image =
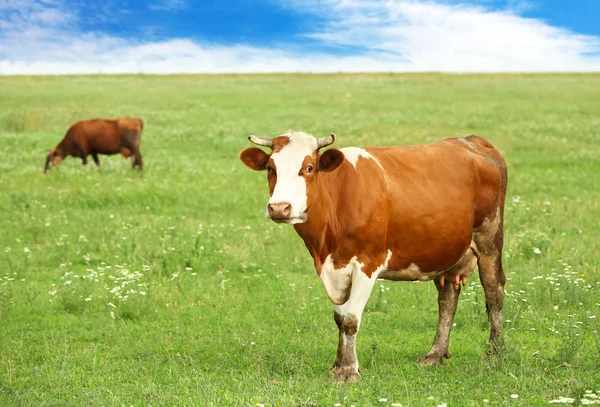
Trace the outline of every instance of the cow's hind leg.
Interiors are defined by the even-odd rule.
[[[475,231],[474,237],[479,253],[478,265],[480,278],[484,290],[486,301],[486,308],[488,315],[490,326],[490,343],[492,352],[496,352],[503,342],[503,328],[502,311],[504,300],[504,288],[506,280],[502,264],[503,232],[503,226],[502,211],[500,208],[496,213],[494,218],[490,220],[486,220],[480,229]]]
[[[455,314],[460,293],[460,285],[449,281],[443,282],[444,276],[468,276],[472,273],[476,265],[477,258],[470,248],[460,261],[442,276],[434,280],[438,293],[438,298],[439,316],[437,332],[431,348],[424,358],[420,363],[424,365],[432,365],[442,363],[443,358],[449,358],[450,354],[448,350],[451,330]]]
[[[143,170],[143,166],[141,153],[138,146],[135,146],[132,151],[134,156],[133,162],[132,164],[132,168],[139,167],[140,170]]]
[[[460,286],[457,291],[451,281],[441,286],[439,279],[435,279],[435,284],[438,291],[438,298],[439,316],[437,332],[431,348],[424,358],[420,363],[424,365],[432,365],[442,363],[443,359],[451,357],[448,351],[450,333],[457,306],[458,299],[460,292]]]
[[[130,150],[134,157],[132,165],[132,168],[139,167],[140,170],[143,170],[143,166],[141,154],[139,146],[141,134],[140,130],[132,130],[134,131],[129,131],[124,134],[123,142],[125,147]]]

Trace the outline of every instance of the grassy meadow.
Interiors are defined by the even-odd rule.
[[[450,406],[545,406],[554,401],[576,406],[600,402],[600,101],[600,75],[381,75],[131,76],[1,77],[0,85],[0,406]],[[433,283],[378,282],[365,311],[357,348],[363,380],[355,384],[336,383],[328,373],[338,344],[332,309],[302,241],[290,226],[274,224],[264,218],[267,195],[266,175],[248,170],[237,159],[250,134],[273,136],[289,129],[303,130],[320,137],[335,131],[339,138],[334,146],[405,145],[474,134],[486,137],[504,154],[510,168],[505,227],[505,268],[508,278],[504,316],[506,345],[501,357],[485,359],[488,326],[483,293],[475,273],[461,296],[449,347],[454,356],[441,366],[425,367],[418,365],[434,338],[437,320],[437,294]],[[131,171],[131,163],[118,156],[101,156],[102,169],[72,157],[44,176],[45,151],[59,143],[70,124],[81,118],[138,116],[146,120],[142,143],[145,172]]]

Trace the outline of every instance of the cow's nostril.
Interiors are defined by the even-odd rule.
[[[273,218],[285,218],[290,217],[291,213],[291,204],[287,202],[282,202],[280,203],[274,203],[268,204],[268,208],[269,216]]]
[[[284,215],[289,217],[289,216],[291,213],[291,204],[288,204],[284,207],[283,212]]]

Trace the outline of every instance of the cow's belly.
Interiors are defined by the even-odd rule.
[[[452,261],[448,267],[443,267],[438,270],[422,270],[416,263],[411,263],[408,267],[397,269],[387,269],[382,271],[378,276],[378,278],[395,281],[428,281],[443,276],[448,280],[455,276],[460,276],[469,277],[475,269],[477,262],[476,254],[478,251],[473,240],[467,250],[460,255],[456,261]]]
[[[378,278],[395,281],[427,281],[435,278],[444,273],[444,271],[423,272],[416,264],[412,263],[407,268],[396,270],[388,270],[381,272]]]
[[[111,155],[120,153],[123,147],[119,145],[96,145],[92,150],[94,153],[106,155]]]

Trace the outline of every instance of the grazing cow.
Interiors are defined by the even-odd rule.
[[[143,170],[142,158],[139,147],[143,128],[143,120],[136,118],[123,118],[115,120],[95,119],[84,120],[77,122],[70,127],[62,141],[52,150],[48,151],[44,173],[50,168],[50,164],[59,165],[66,156],[81,157],[83,165],[87,165],[87,156],[91,154],[96,165],[100,166],[98,154],[111,155],[120,153],[126,158],[133,155],[133,161],[132,168],[138,167]]]
[[[502,315],[505,279],[502,264],[504,202],[507,184],[506,164],[500,153],[486,140],[477,136],[446,140],[426,145],[399,147],[379,147],[330,149],[320,153],[320,149],[333,143],[336,135],[317,139],[305,133],[291,131],[274,138],[249,136],[250,142],[273,149],[270,154],[254,146],[240,152],[240,160],[252,170],[266,170],[270,197],[265,215],[275,222],[293,224],[314,260],[316,271],[333,305],[335,321],[339,330],[339,344],[332,372],[342,381],[357,381],[360,377],[355,342],[363,311],[377,278],[398,281],[434,280],[438,293],[439,317],[437,332],[432,347],[421,362],[427,365],[441,363],[443,358],[448,358],[449,337],[460,291],[460,282],[464,284],[477,265],[485,294],[490,326],[490,340],[492,351],[502,344]]]

